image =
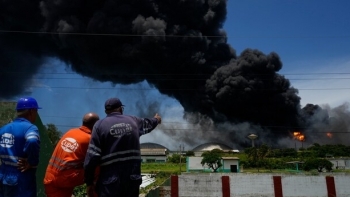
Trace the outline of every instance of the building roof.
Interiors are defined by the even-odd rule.
[[[141,149],[141,154],[142,156],[151,155],[155,156],[158,155],[166,155],[166,149],[164,148],[162,149]]]
[[[206,144],[202,144],[194,148],[193,151],[197,152],[200,151],[210,151],[214,149],[219,149],[225,151],[230,151],[234,150],[230,147],[224,144],[220,143],[204,143]]]
[[[239,160],[239,158],[237,157],[222,157],[223,160]]]
[[[170,150],[164,146],[163,146],[159,144],[147,142],[148,143],[141,143],[140,145],[140,149],[163,149]]]

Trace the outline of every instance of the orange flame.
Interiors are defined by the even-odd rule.
[[[300,141],[304,141],[305,140],[305,136],[302,134],[301,133],[298,137],[299,142]]]
[[[329,132],[326,134],[328,138],[332,138],[333,134]]]
[[[297,131],[295,132],[293,132],[294,139],[301,141],[304,141],[305,139],[305,137],[301,132]]]

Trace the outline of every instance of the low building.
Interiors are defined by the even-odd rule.
[[[165,147],[159,144],[153,143],[142,143],[141,145],[140,143],[141,156],[142,162],[166,162],[167,158],[168,149]]]
[[[327,160],[329,160],[333,165],[333,169],[350,169],[350,158],[346,158],[340,157],[341,158],[336,158],[332,157],[334,158],[327,158]]]
[[[222,162],[223,166],[222,167],[222,171],[220,172],[240,172],[239,163],[239,158],[237,157],[222,157]]]
[[[215,143],[211,142],[213,143],[205,143],[200,145],[196,147],[192,150],[194,152],[195,156],[200,156],[206,151],[210,151],[214,149],[218,149],[223,151],[224,152],[228,153],[230,152],[235,153],[239,153],[239,150],[233,149],[231,147],[221,143]]]

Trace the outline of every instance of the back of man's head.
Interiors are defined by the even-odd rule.
[[[83,118],[82,125],[88,127],[91,131],[95,123],[99,120],[99,116],[95,113],[92,112],[85,114]]]

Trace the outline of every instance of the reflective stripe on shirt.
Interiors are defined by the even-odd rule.
[[[106,155],[101,158],[103,160],[108,158],[111,157],[118,155],[120,155],[130,153],[138,153],[136,154],[140,155],[140,151],[138,150],[128,150],[124,151],[120,151],[116,152]]]
[[[17,161],[21,159],[22,160],[26,159],[24,158],[15,156],[7,155],[0,155],[0,158],[5,159],[11,159],[15,161]]]
[[[101,158],[101,166],[103,166],[118,162],[133,160],[141,160],[140,151],[138,150],[127,150],[123,151],[120,151],[109,154],[106,155]]]
[[[101,154],[101,149],[98,147],[92,144],[89,144],[88,148],[87,153],[89,153],[95,156],[100,156]]]
[[[118,162],[132,160],[141,160],[141,156],[133,156],[129,157],[118,158],[102,163],[101,166],[103,166]]]
[[[57,170],[60,171],[69,169],[82,168],[83,164],[83,162],[79,161],[66,161],[59,158],[52,156],[49,162],[49,166],[51,166]]]
[[[25,158],[15,156],[5,155],[0,155],[2,165],[3,164],[17,167],[18,165],[18,160],[25,160]]]

